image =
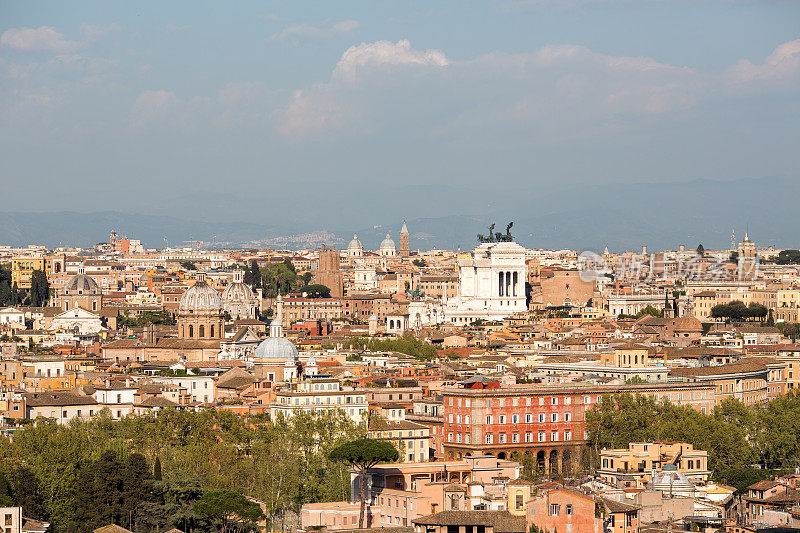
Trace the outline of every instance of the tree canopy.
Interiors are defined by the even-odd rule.
[[[391,443],[386,441],[366,438],[356,440],[345,443],[332,450],[329,455],[330,460],[346,463],[354,467],[361,478],[359,483],[360,491],[360,507],[359,528],[364,528],[364,521],[366,494],[366,482],[364,478],[368,469],[381,462],[393,462],[399,460],[399,452]]]
[[[748,320],[754,318],[762,319],[766,318],[768,314],[768,310],[764,305],[753,302],[748,306],[738,299],[726,304],[719,304],[712,307],[711,316],[715,318],[724,318],[727,320]]]
[[[45,306],[50,297],[50,285],[46,273],[42,270],[33,270],[31,277],[31,282],[30,295],[31,305],[35,307],[41,307]]]
[[[88,524],[113,521],[138,533],[176,528],[201,532],[214,531],[213,519],[200,514],[195,505],[210,491],[235,491],[265,503],[268,523],[279,522],[308,502],[340,501],[350,496],[350,480],[346,464],[328,459],[328,454],[339,445],[362,435],[364,430],[341,411],[299,413],[287,420],[281,416],[267,425],[258,417],[244,418],[228,411],[204,410],[199,412],[165,409],[156,413],[126,417],[114,422],[107,410],[89,420],[72,420],[68,425],[42,419],[16,429],[13,441],[0,440],[0,501],[24,506],[25,516],[51,522],[51,531],[92,531]],[[286,530],[280,522],[275,529]]]
[[[778,255],[775,259],[775,263],[783,265],[788,264],[800,264],[800,250],[790,249],[780,251]]]
[[[310,298],[330,298],[330,288],[324,285],[320,284],[312,284],[302,288],[303,293],[306,293],[306,296]]]
[[[397,338],[389,338],[383,339],[375,337],[356,337],[344,343],[346,347],[357,349],[365,349],[370,351],[379,352],[393,351],[405,354],[423,360],[431,360],[438,355],[438,349],[431,344],[422,340],[418,339],[412,334],[408,332]]]
[[[380,440],[365,438],[355,440],[342,444],[330,452],[329,458],[334,461],[342,461],[361,469],[370,468],[381,462],[391,462],[396,461],[399,457],[397,449],[389,442]]]
[[[734,484],[734,479],[744,482],[751,478],[752,464],[760,464],[765,473],[770,468],[793,468],[800,459],[800,395],[791,392],[764,405],[748,406],[733,398],[726,399],[710,413],[705,414],[687,406],[678,406],[665,400],[660,402],[648,396],[625,394],[604,397],[585,417],[590,435],[589,440],[597,458],[600,449],[625,447],[632,442],[645,442],[657,440],[670,440],[686,442],[709,452],[709,467],[717,480]]]
[[[207,491],[195,505],[195,509],[199,515],[211,521],[220,533],[226,533],[236,531],[244,531],[255,526],[257,521],[265,517],[259,504],[249,500],[240,493],[232,490]]]

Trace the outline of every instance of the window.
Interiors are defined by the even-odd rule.
[[[513,433],[512,436],[512,442],[514,443],[518,443],[519,441],[519,433]]]
[[[525,437],[525,441],[526,443],[531,442],[533,442],[533,434],[530,432],[526,432]]]
[[[554,405],[558,405],[558,399],[557,397],[553,397],[552,399],[551,397],[551,405],[556,406]]]
[[[448,415],[448,422],[452,424],[453,422],[453,415],[452,413]]]
[[[540,424],[545,422],[545,414],[541,413],[540,413],[538,419]]]
[[[544,399],[545,398],[541,397],[539,399],[539,405],[542,406],[544,405]]]
[[[571,413],[564,413],[564,421],[566,422],[570,422],[571,420]]]
[[[571,440],[572,440],[572,432],[570,431],[565,431],[564,436],[564,440],[568,441]]]
[[[507,440],[506,435],[505,433],[501,433],[500,435],[499,433],[499,443],[501,444],[505,444]]]
[[[558,516],[560,513],[560,505],[556,504],[551,504],[549,510],[549,515],[552,516]]]
[[[551,416],[551,421],[554,422],[558,422],[558,413],[552,413]]]
[[[505,424],[506,422],[506,416],[504,415],[499,415],[499,418],[498,423],[501,424]]]
[[[567,504],[565,507],[565,511],[566,515],[572,515],[573,513],[573,507],[571,504]]]
[[[465,422],[464,423],[468,425],[469,423],[470,425],[470,415],[465,415],[465,419],[464,417]]]
[[[533,418],[532,414],[526,414],[525,417],[525,422],[528,423],[532,423],[533,419]]]
[[[551,441],[558,441],[558,431],[552,431],[551,434]]]
[[[538,442],[545,442],[546,440],[545,432],[539,432],[538,435]]]
[[[462,435],[463,434],[460,433],[456,434],[456,441],[457,443],[461,443],[462,441]]]
[[[515,500],[516,508],[517,510],[521,510],[523,508],[524,502],[524,497],[522,493],[521,492],[517,492]]]
[[[512,422],[513,424],[517,424],[519,421],[519,415],[514,414],[513,416],[512,414]]]
[[[492,444],[493,442],[493,438],[492,434],[486,434],[485,437],[485,443],[488,444]]]
[[[448,433],[448,442],[453,442],[453,433]]]
[[[493,419],[492,415],[487,415],[486,418],[486,424],[489,425],[493,424]]]

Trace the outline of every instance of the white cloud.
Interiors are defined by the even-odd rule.
[[[121,32],[122,28],[119,24],[115,23],[103,25],[82,24],[81,31],[86,41],[93,42],[111,34]]]
[[[355,79],[357,72],[361,69],[368,67],[411,65],[439,67],[444,67],[448,65],[448,61],[443,51],[431,49],[424,51],[412,49],[409,40],[401,40],[396,43],[383,40],[371,43],[362,43],[356,46],[352,46],[343,53],[334,70],[334,77],[342,77],[351,81]]]
[[[290,102],[286,108],[278,112],[278,122],[276,128],[279,133],[285,136],[294,138],[303,137],[313,137],[343,125],[348,118],[352,118],[342,105],[340,101],[327,91],[304,91],[298,90],[293,93]]]
[[[130,112],[129,119],[129,123],[132,128],[141,128],[146,126],[150,123],[166,114],[174,107],[181,104],[179,100],[174,93],[164,90],[146,90],[139,94]]]
[[[291,25],[276,33],[270,36],[268,40],[273,42],[277,42],[289,40],[310,39],[323,39],[343,36],[352,33],[360,26],[358,22],[353,20],[346,20],[334,24],[328,28],[320,27],[304,24]]]
[[[779,45],[767,56],[762,64],[754,64],[746,59],[740,61],[726,72],[727,81],[736,84],[759,82],[783,82],[800,76],[800,38]]]
[[[0,45],[21,51],[48,51],[61,53],[73,51],[79,48],[80,44],[76,42],[65,39],[63,35],[55,30],[55,28],[47,26],[42,26],[38,28],[29,28],[25,27],[6,30],[0,37]]]

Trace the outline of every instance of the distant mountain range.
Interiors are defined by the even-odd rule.
[[[366,190],[358,192],[331,187],[305,195],[290,193],[244,196],[195,193],[142,207],[138,214],[113,211],[83,213],[73,212],[0,212],[0,244],[20,246],[29,244],[87,246],[106,241],[112,229],[141,240],[148,247],[163,247],[165,236],[169,246],[189,245],[184,241],[216,242],[231,246],[285,246],[299,248],[325,243],[342,247],[357,233],[365,247],[375,248],[388,232],[396,239],[405,215],[412,235],[412,248],[468,249],[476,245],[476,233],[486,233],[489,222],[497,222],[496,231],[504,231],[508,221],[515,221],[511,234],[526,247],[602,250],[606,245],[611,250],[639,249],[644,243],[652,250],[677,247],[680,243],[692,248],[701,243],[708,249],[729,247],[732,227],[740,241],[747,226],[756,244],[798,248],[800,244],[800,178],[768,178],[728,181],[697,180],[688,182],[644,183],[581,187],[544,193],[535,188],[488,196],[466,188],[433,186],[387,191]]]

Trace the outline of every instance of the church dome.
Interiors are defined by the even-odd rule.
[[[65,294],[72,295],[82,294],[95,295],[100,294],[100,288],[94,279],[81,271],[81,272],[69,278],[64,287]]]
[[[362,250],[363,248],[361,243],[356,234],[355,233],[353,238],[348,245],[347,249],[350,251],[351,250]]]
[[[681,317],[673,320],[672,324],[675,331],[702,331],[702,325],[699,320],[694,317]]]
[[[259,359],[283,359],[286,361],[296,361],[298,357],[298,351],[292,342],[283,337],[268,337],[257,346],[254,354],[254,358]]]
[[[666,465],[664,470],[656,474],[653,478],[651,484],[651,489],[660,491],[664,493],[693,493],[694,489],[694,484],[681,472],[675,470],[673,465]],[[673,468],[666,468],[671,466]]]
[[[381,243],[380,245],[380,249],[388,249],[395,250],[396,248],[394,241],[391,238],[389,234],[387,234],[385,238]]]
[[[210,286],[203,280],[198,280],[194,285],[185,291],[181,297],[178,310],[182,314],[221,314],[223,307],[223,301],[217,291]]]
[[[248,304],[252,303],[255,298],[251,289],[247,284],[240,282],[233,282],[226,286],[222,294],[222,299],[225,304],[241,303]]]

